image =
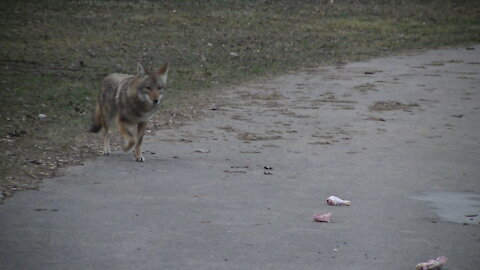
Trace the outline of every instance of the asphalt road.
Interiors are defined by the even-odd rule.
[[[133,155],[121,152],[87,161],[84,165],[66,169],[63,177],[45,180],[39,191],[20,192],[0,206],[0,268],[5,270],[34,269],[206,269],[330,269],[414,269],[417,263],[443,255],[449,258],[445,270],[480,269],[480,79],[480,45],[468,50],[464,48],[429,51],[336,66],[321,67],[248,84],[225,91],[225,95],[209,108],[201,119],[171,130],[162,130],[146,138],[144,146],[146,163],[133,162]],[[350,200],[353,205],[342,207],[328,206],[325,199],[331,195]],[[313,222],[312,214],[332,212],[332,223]]]

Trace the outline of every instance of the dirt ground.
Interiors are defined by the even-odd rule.
[[[201,116],[168,129],[159,130],[146,137],[144,145],[146,163],[133,162],[133,154],[116,151],[111,156],[89,159],[83,165],[65,168],[62,176],[44,181],[39,190],[20,192],[0,206],[0,258],[4,269],[348,269],[414,269],[417,263],[443,255],[449,258],[446,269],[476,269],[479,264],[480,178],[480,122],[480,46],[412,53],[345,64],[320,67],[257,81],[224,91],[200,112]],[[346,207],[327,206],[326,200],[331,194],[350,200],[353,205]],[[332,213],[332,223],[313,222],[312,215],[316,213]]]

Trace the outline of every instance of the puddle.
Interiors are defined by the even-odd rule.
[[[418,200],[430,202],[430,204],[433,208],[434,212],[441,218],[446,221],[461,223],[476,224],[476,225],[480,224],[480,195],[472,193],[454,192],[427,192],[417,196],[412,196],[411,198]]]

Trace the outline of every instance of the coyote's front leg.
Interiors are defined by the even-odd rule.
[[[137,138],[134,150],[134,156],[136,161],[141,162],[145,161],[145,159],[142,154],[141,150],[141,146],[145,132],[147,124],[148,123],[142,122],[137,124]]]
[[[122,147],[122,149],[126,152],[130,150],[135,143],[134,137],[133,136],[129,130],[126,123],[123,121],[122,121],[121,117],[118,117],[117,121],[117,125],[119,129],[119,131],[125,142]]]

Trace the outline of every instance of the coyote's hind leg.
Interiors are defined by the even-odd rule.
[[[103,152],[102,150],[103,155],[109,155],[111,154],[110,141],[109,134],[109,130],[107,126],[104,126],[104,137],[103,148]]]

